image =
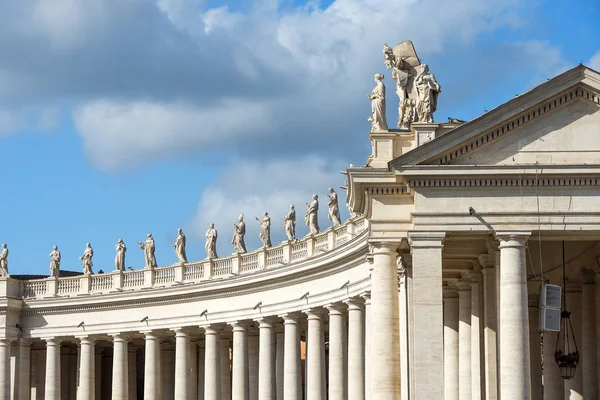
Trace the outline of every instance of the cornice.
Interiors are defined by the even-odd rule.
[[[600,173],[598,176],[588,177],[574,177],[571,175],[568,177],[522,177],[515,176],[509,177],[488,177],[470,178],[458,177],[454,178],[448,177],[427,177],[415,179],[411,178],[407,178],[407,184],[412,188],[424,188],[471,187],[575,187],[596,187],[600,186]]]

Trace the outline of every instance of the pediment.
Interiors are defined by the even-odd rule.
[[[402,166],[431,165],[495,165],[540,164],[600,164],[600,73],[581,65],[551,80],[465,124],[395,159],[390,164],[395,170]]]

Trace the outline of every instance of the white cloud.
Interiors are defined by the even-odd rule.
[[[257,248],[260,243],[258,237],[259,227],[254,217],[261,217],[266,210],[269,214],[272,222],[272,243],[278,243],[286,238],[283,226],[283,217],[287,214],[290,204],[294,204],[297,212],[297,235],[301,237],[308,233],[308,229],[304,224],[305,203],[310,201],[313,194],[319,194],[320,206],[319,222],[322,230],[332,225],[327,218],[327,188],[332,187],[339,193],[341,217],[346,218],[348,214],[345,207],[345,192],[338,187],[345,182],[345,177],[338,171],[347,167],[343,162],[329,162],[317,156],[311,155],[294,160],[272,160],[264,162],[241,160],[235,161],[225,170],[216,183],[205,188],[199,202],[197,211],[189,229],[195,237],[203,237],[210,224],[214,222],[219,234],[218,247],[219,255],[226,255],[233,251],[231,243],[232,227],[240,213],[244,213],[247,230],[246,241],[248,250]]]
[[[591,57],[587,64],[590,68],[597,70],[595,71],[600,71],[600,50],[599,50]]]

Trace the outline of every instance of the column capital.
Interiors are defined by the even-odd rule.
[[[360,294],[360,297],[364,299],[365,303],[365,305],[368,304],[370,304],[371,298],[371,293],[370,291],[366,291],[366,292]]]
[[[145,339],[146,340],[160,340],[159,333],[158,331],[152,330],[144,330],[139,332],[144,335]]]
[[[363,310],[365,306],[365,302],[364,298],[356,296],[348,299],[344,300],[344,303],[348,306],[348,310]]]
[[[288,323],[291,324],[297,324],[299,323],[301,318],[302,318],[302,313],[298,312],[289,312],[291,313],[286,313],[279,316],[284,320],[284,324]]]
[[[53,337],[55,338],[47,338],[43,340],[45,340],[47,345],[55,345],[57,346],[62,344],[63,339],[58,337]]]
[[[527,241],[531,235],[531,232],[527,231],[496,231],[495,236],[499,241],[499,249],[507,248],[524,247],[526,246]]]
[[[469,291],[471,290],[471,285],[470,280],[464,278],[462,279],[456,279],[452,281],[452,285],[456,287],[458,292]]]
[[[397,250],[401,243],[401,239],[391,239],[387,240],[379,239],[369,239],[368,244],[369,242],[370,251],[372,254],[389,253],[397,253]]]
[[[254,320],[259,324],[259,328],[274,328],[275,324],[278,322],[278,318],[273,316],[269,316],[265,317],[262,317]]]
[[[481,254],[477,259],[477,260],[479,264],[482,268],[482,272],[485,272],[485,270],[493,269],[495,266],[495,256],[492,254],[487,253],[489,254]]]
[[[499,240],[496,238],[491,236],[486,238],[486,247],[489,255],[499,251]]]
[[[220,324],[212,324],[210,325],[206,325],[201,327],[204,331],[205,335],[219,335],[223,329],[223,326]]]
[[[441,248],[443,247],[446,234],[445,232],[430,232],[412,231],[408,233],[409,242],[411,247],[411,252],[413,248]]]
[[[129,341],[129,337],[128,334],[124,333],[114,333],[109,335],[112,336],[113,340],[113,342],[127,342]]]
[[[580,279],[583,285],[584,284],[594,284],[595,282],[595,273],[593,270],[586,268],[581,268],[580,273]]]
[[[90,336],[76,336],[76,338],[77,340],[78,338],[80,346],[82,344],[86,344],[91,345],[95,344],[96,340],[96,339]]]
[[[28,338],[20,338],[18,341],[18,345],[21,347],[28,347],[32,346],[33,342],[33,340]]]
[[[190,333],[188,329],[185,327],[179,327],[171,329],[175,332],[175,336],[176,338],[181,337],[189,338],[190,337]]]
[[[248,330],[249,322],[245,320],[238,320],[236,321],[228,322],[228,325],[231,326],[233,332],[245,332]]]
[[[324,317],[324,310],[321,308],[312,308],[310,309],[302,311],[307,315],[307,319],[310,320],[322,320]]]
[[[327,305],[326,306],[329,315],[343,315],[347,309],[347,307],[344,303],[338,302],[334,303],[331,303]]]

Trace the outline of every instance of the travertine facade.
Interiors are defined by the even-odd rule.
[[[598,398],[600,339],[600,74],[581,65],[467,123],[411,123],[410,129],[374,131],[369,134],[373,150],[367,167],[348,169],[347,204],[354,218],[320,232],[309,203],[306,222],[314,233],[296,241],[291,224],[288,229],[289,241],[246,253],[241,233],[236,230],[238,251],[232,256],[219,258],[213,252],[203,261],[187,263],[182,254],[174,265],[137,270],[23,281],[0,277],[0,399],[95,399],[278,400],[539,399],[543,391],[545,399]],[[557,334],[544,332],[544,377],[542,371],[537,292],[543,279],[557,284],[562,279],[560,241],[566,241],[567,287],[574,329],[582,359],[573,380],[563,381],[552,357]],[[207,235],[207,248],[217,236],[213,226]]]

